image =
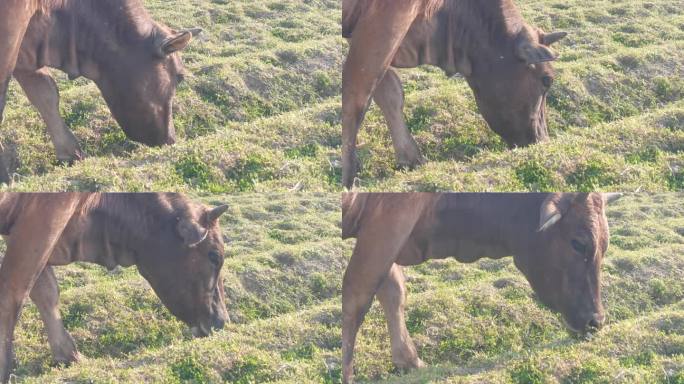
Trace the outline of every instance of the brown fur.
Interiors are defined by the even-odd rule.
[[[347,193],[343,195],[342,202],[342,238],[345,239],[353,237],[356,235],[360,222],[361,217],[367,200],[368,195],[364,194]]]
[[[38,4],[33,0],[5,0],[0,2],[0,15],[3,15],[3,20],[0,24],[0,55],[0,125],[3,120],[4,110],[6,103],[7,91],[12,73],[15,67],[22,40],[26,29],[32,16],[36,11]],[[10,183],[10,178],[3,158],[4,150],[0,143],[0,183]]]
[[[343,382],[349,383],[353,375],[353,352],[356,335],[374,296],[378,296],[386,316],[391,338],[393,362],[401,369],[423,367],[406,328],[404,317],[405,285],[400,267],[419,264],[427,260],[452,257],[462,262],[473,262],[484,257],[496,259],[512,255],[516,266],[525,276],[541,301],[554,311],[560,312],[571,330],[581,333],[600,327],[605,318],[600,292],[600,267],[609,242],[609,234],[605,211],[605,202],[615,198],[596,194],[483,194],[479,193],[447,194],[419,193],[398,194],[386,193],[359,194],[349,193],[343,197],[343,236],[356,238],[356,244],[343,281]],[[580,252],[577,244],[585,248]]]
[[[417,0],[420,4],[421,9],[417,16],[417,20],[428,21],[440,10],[449,15],[449,30],[458,36],[463,36],[465,31],[473,32],[482,30],[486,30],[489,37],[499,37],[506,33],[511,34],[517,33],[522,28],[524,21],[520,13],[512,0],[504,0],[496,7],[483,7],[482,2],[488,0]],[[356,23],[375,3],[385,0],[344,0],[343,5],[343,37],[350,38]],[[455,40],[460,40],[457,36]]]
[[[41,12],[46,18],[54,17],[56,12],[64,12],[73,20],[88,21],[79,26],[81,32],[92,34],[86,37],[94,42],[106,41],[114,43],[124,48],[129,44],[143,41],[155,33],[157,27],[164,28],[154,22],[141,0],[77,0],[43,0]]]
[[[226,210],[225,206],[209,209],[176,194],[96,194],[86,193],[26,194],[0,193],[0,231],[6,238],[8,246],[6,255],[0,266],[0,383],[8,381],[12,351],[12,334],[22,305],[28,293],[38,307],[48,333],[48,339],[56,362],[69,363],[79,360],[79,355],[72,338],[64,328],[58,310],[58,287],[51,267],[79,261],[96,263],[109,268],[135,265],[173,315],[190,325],[195,336],[207,336],[213,328],[221,328],[227,320],[220,269],[223,261],[223,242],[217,218]]]
[[[363,16],[367,11],[379,2],[388,1],[386,0],[343,0],[342,33],[343,37],[348,38],[350,37],[355,25],[359,18]],[[420,8],[419,17],[426,19],[430,19],[436,10],[443,6],[444,3],[450,0],[414,0]]]

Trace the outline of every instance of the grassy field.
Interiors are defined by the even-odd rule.
[[[16,335],[19,383],[189,382],[202,383],[226,382],[239,383],[281,382],[302,383],[338,383],[340,378],[341,278],[355,241],[340,241],[338,194],[220,195],[203,201],[229,203],[232,207],[222,219],[225,236],[231,240],[223,275],[232,323],[226,329],[206,339],[192,339],[184,325],[172,318],[133,268],[110,273],[90,265],[74,265],[57,269],[62,291],[62,313],[86,360],[69,368],[51,368],[49,351],[35,306],[26,306]],[[402,375],[391,364],[388,335],[380,307],[374,304],[360,333],[356,359],[358,379],[363,382],[410,383],[445,382],[482,383],[684,383],[684,208],[681,194],[651,195],[626,195],[607,211],[613,237],[603,269],[603,292],[608,318],[606,327],[591,339],[577,339],[566,332],[560,317],[539,306],[523,276],[515,270],[510,258],[462,264],[450,260],[432,262],[406,269],[408,280],[408,325],[421,355],[430,368]]]
[[[72,82],[56,71],[62,97],[62,114],[82,145],[89,159],[70,168],[59,166],[39,115],[27,100],[16,82],[12,84],[5,119],[0,134],[9,150],[8,159],[15,171],[16,190],[117,190],[121,191],[158,190],[220,192],[304,189],[328,190],[338,188],[339,168],[335,165],[340,139],[339,125],[341,70],[346,44],[340,35],[341,3],[337,0],[285,1],[143,0],[154,18],[176,28],[198,26],[205,31],[183,54],[185,65],[192,76],[179,88],[174,107],[174,119],[180,143],[172,148],[150,149],[127,140],[112,118],[96,86],[84,78]]]
[[[184,55],[188,68],[194,75],[178,92],[175,120],[181,142],[172,148],[148,149],[126,140],[108,112],[94,84],[82,79],[72,83],[58,75],[63,98],[62,113],[88,153],[88,159],[68,169],[57,165],[41,121],[14,82],[11,89],[10,102],[0,134],[9,150],[17,190],[168,190],[218,193],[279,190],[340,191],[340,70],[348,44],[340,36],[340,0],[286,1],[282,0],[232,1],[186,0],[171,1],[144,0],[154,17],[176,27],[201,26],[206,32]],[[571,33],[557,48],[563,57],[556,64],[558,76],[549,98],[551,142],[509,151],[479,116],[470,90],[462,79],[446,77],[433,66],[401,71],[407,98],[405,117],[430,163],[410,172],[395,169],[388,131],[377,107],[372,107],[361,134],[362,188],[370,190],[681,190],[684,186],[684,8],[668,0],[599,1],[575,0],[571,2],[518,0],[518,4],[527,20],[547,30],[562,29]]]
[[[522,190],[681,190],[684,185],[684,101],[684,8],[667,1],[595,1],[577,0],[569,2],[518,0],[518,4],[527,21],[547,31],[564,30],[571,34],[555,48],[562,56],[555,64],[557,77],[548,99],[551,142],[512,151],[488,128],[478,112],[467,84],[461,79],[447,79],[439,69],[428,67],[401,72],[407,99],[406,119],[424,154],[431,161],[427,165],[411,172],[393,170],[393,154],[383,118],[377,107],[369,115],[360,141],[365,144],[361,154],[363,164],[362,185],[372,190],[488,190],[499,191]]]

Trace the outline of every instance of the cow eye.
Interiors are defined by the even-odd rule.
[[[571,243],[572,246],[575,251],[583,255],[585,255],[587,250],[587,246],[584,244],[576,240],[572,240]]]
[[[211,251],[208,255],[209,258],[212,263],[217,266],[221,264],[222,259],[220,254],[219,253],[215,251]]]
[[[552,86],[553,82],[553,78],[550,76],[546,76],[542,77],[542,82],[544,86],[544,87],[549,88]]]

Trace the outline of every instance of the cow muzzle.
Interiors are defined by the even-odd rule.
[[[605,321],[605,316],[602,314],[597,313],[593,313],[587,322],[585,326],[585,332],[589,332],[596,331],[600,330],[603,326]]]
[[[598,313],[590,313],[585,316],[581,317],[574,325],[564,317],[564,322],[566,326],[570,331],[578,336],[583,337],[589,336],[598,331],[604,326],[605,320],[605,315]]]
[[[193,337],[197,338],[201,338],[209,336],[212,332],[210,327],[205,326],[204,324],[199,324],[201,325],[194,326],[190,329],[193,336]]]
[[[222,315],[217,316],[212,316],[211,320],[207,322],[201,322],[197,325],[191,327],[190,329],[193,337],[200,338],[209,336],[215,331],[221,331],[230,320]]]

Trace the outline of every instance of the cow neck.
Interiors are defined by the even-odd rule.
[[[438,211],[442,211],[440,222],[447,227],[439,232],[444,235],[459,239],[458,244],[468,244],[460,251],[467,251],[467,255],[453,255],[463,261],[474,261],[482,257],[497,259],[508,256],[513,256],[517,265],[521,264],[525,269],[527,264],[525,257],[531,249],[535,247],[538,240],[536,229],[538,224],[539,208],[545,196],[544,194],[510,194],[504,195],[496,194],[466,193],[464,194],[446,194],[442,202],[438,206]]]
[[[514,212],[511,216],[512,220],[509,225],[512,229],[511,246],[511,250],[515,264],[524,274],[528,273],[530,262],[529,255],[533,255],[541,249],[540,242],[544,242],[544,234],[538,231],[541,205],[549,194],[543,193],[524,193],[518,195],[520,200],[520,204],[515,204],[511,208]]]
[[[140,257],[144,257],[146,248],[153,233],[153,224],[160,227],[167,221],[159,219],[167,214],[155,194],[108,194],[102,196],[96,205],[90,208],[89,213],[88,228],[84,228],[82,244],[97,244],[97,249],[92,249],[84,256],[90,258],[85,261],[91,261],[111,269],[117,266],[125,267],[137,264]]]
[[[467,58],[472,62],[474,57],[482,56],[493,50],[497,52],[502,51],[502,47],[521,31],[525,24],[518,10],[511,0],[447,0],[439,13],[435,16],[442,25],[434,30],[436,35],[431,38],[440,45],[438,51],[445,51],[446,54],[438,65],[450,75],[462,69],[462,59]]]
[[[72,79],[82,76],[97,81],[104,68],[120,56],[123,44],[143,44],[153,31],[154,24],[144,10],[141,16],[132,18],[126,16],[131,13],[129,4],[138,4],[130,0],[121,0],[110,2],[103,2],[99,0],[64,0],[50,3],[44,13],[34,18],[27,32],[28,39],[24,39],[30,43],[35,67],[41,68],[46,66],[62,70]],[[122,4],[120,12],[106,12],[105,6],[113,6],[118,3]]]

